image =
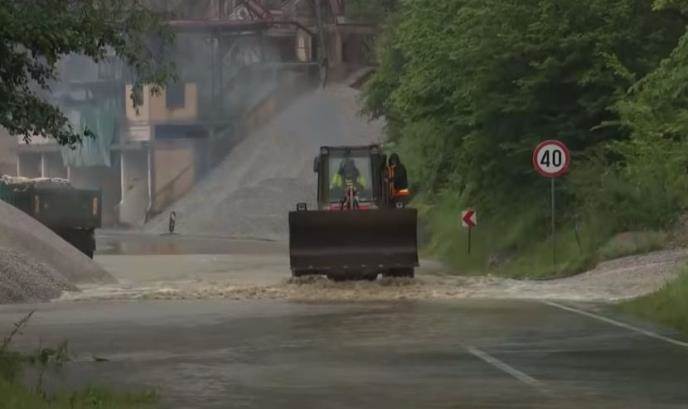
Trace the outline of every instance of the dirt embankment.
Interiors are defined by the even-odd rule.
[[[63,290],[76,290],[76,284],[114,282],[114,278],[101,267],[78,251],[47,228],[29,216],[0,200],[0,304],[7,303],[44,301],[59,297]]]

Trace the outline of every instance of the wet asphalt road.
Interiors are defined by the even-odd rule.
[[[224,301],[88,301],[0,307],[0,335],[32,309],[37,312],[14,346],[27,350],[68,340],[75,357],[51,382],[54,387],[73,388],[102,384],[124,390],[159,390],[162,408],[249,408],[320,409],[371,408],[381,409],[418,408],[688,408],[688,345],[677,345],[538,301],[489,300],[356,302]],[[165,278],[176,262],[175,276],[185,277],[204,267],[211,278],[223,273],[214,266],[196,266],[201,258],[183,254],[222,254],[230,273],[250,278],[252,264],[268,271],[262,279],[268,281],[283,275],[284,244],[219,238],[130,235],[116,232],[99,236],[100,260],[120,277],[135,276],[142,281]],[[618,317],[610,307],[590,305],[575,306],[629,323],[628,317]],[[129,272],[134,265],[152,272]],[[648,328],[647,324],[635,322],[637,327]],[[667,335],[665,330],[649,328]]]
[[[79,355],[60,374],[60,385],[74,387],[100,382],[135,390],[154,388],[161,392],[162,407],[177,408],[608,408],[687,408],[688,400],[688,349],[538,302],[469,300],[453,302],[303,303],[264,301],[124,302],[70,303],[0,307],[0,328],[6,328],[32,308],[38,312],[18,342],[24,349],[70,339],[71,350]],[[107,358],[108,362],[94,362],[94,357]]]

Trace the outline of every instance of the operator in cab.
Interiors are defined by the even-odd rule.
[[[365,190],[366,180],[357,167],[353,158],[347,156],[341,160],[337,173],[333,177],[330,185],[331,189],[337,189],[343,191],[347,181],[352,183],[357,190]]]
[[[394,206],[402,202],[401,200],[409,196],[407,173],[405,166],[401,162],[398,154],[392,153],[389,158],[387,169],[387,176],[389,183],[391,204]]]

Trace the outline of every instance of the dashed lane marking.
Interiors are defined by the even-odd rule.
[[[593,313],[550,301],[543,301],[543,303],[552,307],[560,309],[577,314],[581,315],[604,322],[624,329],[642,334],[646,336],[678,346],[688,348],[688,342],[682,341],[658,334],[651,331],[640,328],[606,317]]]
[[[466,346],[467,351],[476,357],[497,368],[508,374],[519,381],[528,385],[539,389],[543,389],[542,383],[536,379],[515,368],[479,349],[472,346]]]

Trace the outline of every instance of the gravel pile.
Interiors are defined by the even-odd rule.
[[[74,284],[91,283],[107,283],[115,281],[106,271],[43,225],[21,211],[0,200],[0,304],[16,302],[47,301],[58,296],[63,290],[74,289]]]
[[[312,169],[313,159],[322,145],[362,145],[374,143],[380,140],[382,132],[382,122],[370,122],[358,115],[357,90],[341,85],[311,92],[297,99],[270,122],[240,143],[229,156],[188,194],[171,207],[177,214],[177,233],[208,234],[246,238],[283,239],[287,238],[287,214],[299,202],[306,202],[313,206],[316,194],[316,180]],[[164,213],[150,222],[146,227],[147,231],[163,233],[167,230],[168,214]]]
[[[0,301],[4,303],[35,302],[45,301],[59,297],[63,291],[74,291],[78,289],[62,275],[53,268],[44,263],[38,262],[30,256],[21,252],[0,247],[0,272],[2,272],[2,279],[0,279]]]

